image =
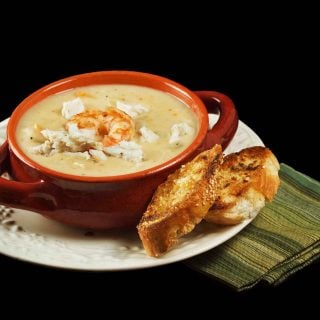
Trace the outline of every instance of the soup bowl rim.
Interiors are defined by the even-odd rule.
[[[208,112],[202,100],[193,92],[179,83],[164,77],[144,72],[126,71],[102,71],[79,74],[58,80],[43,87],[34,92],[22,101],[16,108],[12,114],[8,123],[7,134],[9,147],[16,157],[26,165],[47,176],[57,179],[61,179],[69,181],[90,182],[111,182],[126,181],[144,178],[169,170],[185,160],[200,148],[206,136],[208,128]],[[16,135],[16,131],[20,120],[24,113],[32,107],[31,101],[35,99],[40,101],[49,96],[51,91],[61,87],[62,88],[75,82],[81,78],[85,79],[90,82],[92,78],[92,83],[87,85],[96,85],[94,78],[109,77],[115,76],[128,77],[134,79],[143,79],[144,86],[148,86],[148,81],[164,85],[172,91],[160,90],[168,93],[177,92],[181,93],[193,103],[193,107],[199,112],[192,110],[197,118],[199,127],[197,133],[189,146],[177,155],[158,165],[142,170],[131,173],[106,176],[84,176],[71,174],[51,169],[40,164],[28,157],[19,146]],[[57,89],[57,92],[67,91]]]

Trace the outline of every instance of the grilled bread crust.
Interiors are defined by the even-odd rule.
[[[248,218],[254,217],[265,204],[265,201],[271,201],[276,193],[280,182],[278,174],[279,164],[276,158],[269,149],[262,147],[252,147],[226,156],[216,175],[216,198],[204,220],[218,224],[229,225],[237,224]]]
[[[172,174],[168,176],[167,180],[158,187],[146,211],[137,227],[140,238],[148,255],[157,257],[169,250],[173,246],[175,245],[180,237],[192,231],[197,224],[203,219],[214,202],[216,194],[216,172],[220,167],[222,156],[221,145],[215,145],[212,149],[202,152],[191,161],[184,165]]]

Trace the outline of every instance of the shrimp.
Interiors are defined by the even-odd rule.
[[[101,138],[104,146],[110,146],[115,145],[124,140],[128,141],[134,136],[135,130],[135,125],[133,119],[128,115],[120,110],[113,107],[108,107],[105,111],[93,110],[88,110],[78,114],[74,115],[67,123],[67,128],[69,123],[76,123],[79,129],[94,129],[97,136]]]

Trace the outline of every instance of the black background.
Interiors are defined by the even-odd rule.
[[[302,30],[298,11],[293,17],[285,13],[286,20],[282,21],[283,15],[269,15],[259,24],[259,15],[249,22],[244,19],[230,26],[231,16],[224,12],[224,20],[219,24],[214,24],[216,15],[212,11],[200,22],[188,20],[181,21],[173,28],[167,23],[170,18],[167,11],[160,21],[154,19],[156,5],[136,29],[136,19],[127,20],[124,29],[118,27],[120,21],[109,21],[104,15],[100,23],[91,24],[87,21],[70,21],[63,16],[56,16],[53,21],[35,20],[36,28],[20,27],[17,33],[6,33],[6,25],[3,29],[1,63],[1,87],[0,116],[1,120],[9,116],[17,104],[29,94],[44,85],[61,78],[79,73],[102,70],[133,70],[153,73],[168,77],[194,90],[214,90],[223,92],[234,100],[241,120],[251,127],[274,152],[279,160],[319,180],[320,174],[318,167],[319,125],[317,113],[319,106],[318,88],[319,64],[312,16]],[[281,305],[285,309],[305,299],[309,303],[316,301],[313,293],[319,286],[319,262],[315,263],[298,272],[277,288],[271,288],[263,284],[247,292],[238,294],[222,284],[190,270],[181,263],[145,270],[112,273],[74,272],[49,268],[22,262],[0,255],[0,271],[8,281],[6,288],[14,289],[13,283],[26,288],[34,288],[41,292],[58,290],[60,300],[76,296],[95,297],[97,305],[106,304],[112,309],[114,303],[121,302],[143,313],[143,305],[155,305],[158,313],[166,314],[167,307],[190,308],[197,302],[212,309],[220,307],[227,313],[231,312],[226,306],[242,306],[236,309],[248,314],[253,303],[264,308],[269,304],[273,306]],[[134,298],[141,301],[134,308],[130,305]],[[290,306],[283,303],[284,296],[290,300]],[[121,24],[127,18],[120,15]],[[201,14],[195,11],[190,17]],[[104,294],[96,294],[100,288]],[[202,309],[196,309],[199,315]],[[176,302],[181,299],[183,304]]]

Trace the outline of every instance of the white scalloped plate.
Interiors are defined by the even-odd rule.
[[[137,269],[158,266],[182,260],[199,254],[217,246],[234,236],[248,224],[252,221],[252,219],[235,226],[219,227],[203,222],[197,226],[193,232],[183,238],[176,247],[161,258],[151,258],[146,255],[135,230],[129,231],[111,231],[90,233],[86,230],[72,228],[47,219],[34,212],[17,209],[10,213],[8,208],[0,205],[0,253],[19,259],[49,266],[82,270],[100,270],[104,271]],[[236,152],[243,148],[255,145],[263,145],[262,141],[250,128],[240,121],[237,132],[232,142],[224,153]],[[0,144],[4,141],[8,119],[0,123]],[[218,117],[210,114],[210,123],[213,124]]]

